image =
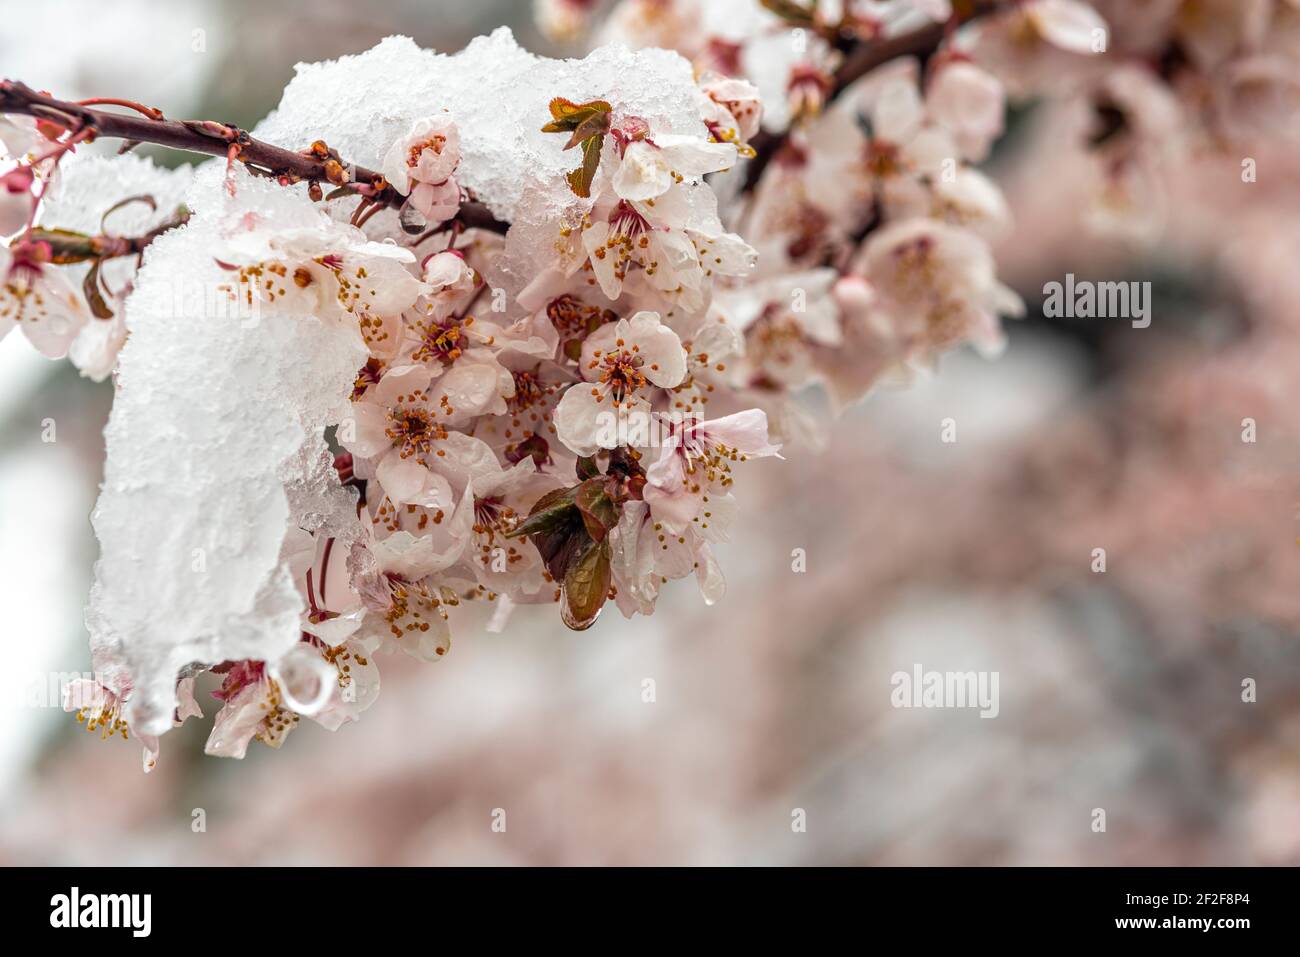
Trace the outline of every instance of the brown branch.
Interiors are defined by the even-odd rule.
[[[326,183],[365,196],[382,205],[400,209],[406,198],[386,183],[381,173],[345,162],[321,142],[302,152],[294,152],[258,140],[236,126],[210,121],[167,120],[109,112],[45,96],[16,81],[2,80],[0,84],[0,114],[28,115],[77,132],[92,129],[95,135],[155,144],[184,151],[231,158],[240,161],[255,172],[276,178],[286,185],[299,182]],[[459,220],[466,228],[480,228],[504,234],[509,225],[496,219],[484,205],[476,201],[466,201],[453,221]]]
[[[91,235],[56,229],[46,229],[38,226],[33,228],[30,235],[31,241],[46,243],[50,249],[51,262],[62,265],[87,261],[108,259],[139,254],[160,235],[187,222],[190,217],[190,211],[182,205],[171,218],[139,236],[127,237],[108,234]]]
[[[847,87],[881,65],[903,56],[927,56],[933,54],[956,26],[995,11],[999,5],[998,0],[958,0],[954,5],[953,18],[947,23],[934,23],[891,38],[854,44],[834,75],[828,101],[840,95]],[[779,134],[761,131],[749,141],[756,154],[745,170],[744,191],[753,190],[767,166],[782,148],[789,136],[789,131]]]

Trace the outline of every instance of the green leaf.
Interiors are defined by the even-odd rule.
[[[564,527],[568,523],[576,523],[579,518],[574,500],[574,496],[580,485],[572,488],[553,490],[540,498],[534,505],[526,519],[514,529],[507,533],[507,537],[529,536],[556,531]]]
[[[611,578],[611,571],[609,547],[607,540],[597,543],[593,542],[586,549],[575,555],[564,577],[564,595],[571,617],[579,623],[588,623],[593,620],[607,599]]]
[[[601,477],[586,480],[578,488],[575,502],[580,512],[584,527],[593,540],[600,542],[604,540],[610,530],[617,525],[619,518],[618,509],[608,494],[605,479]]]
[[[598,168],[604,140],[603,136],[589,138],[583,141],[583,163],[579,168],[567,174],[566,178],[572,191],[579,197],[588,198],[590,194],[590,189]]]
[[[583,160],[579,168],[566,175],[566,179],[575,195],[586,198],[590,196],[590,188],[598,167],[605,136],[610,130],[610,115],[612,108],[608,101],[596,100],[579,104],[562,97],[555,97],[550,102],[549,107],[553,120],[541,128],[542,132],[571,134],[563,149],[567,150],[582,144]]]
[[[606,112],[595,112],[583,120],[574,130],[569,140],[562,149],[567,150],[592,137],[602,137],[609,132],[611,127],[610,114]]]
[[[50,262],[57,265],[74,264],[96,258],[98,254],[92,237],[86,234],[63,229],[53,229],[37,227],[32,230],[31,239],[36,242],[43,242],[49,245],[51,253]]]
[[[535,536],[531,539],[541,553],[548,572],[554,581],[562,583],[570,566],[578,555],[582,554],[592,544],[592,540],[585,530],[580,520],[575,519],[573,523],[561,530]]]
[[[548,107],[553,119],[542,128],[542,132],[567,132],[576,130],[583,122],[600,113],[609,114],[612,109],[611,103],[601,100],[595,100],[580,104],[563,97],[555,97],[549,102]]]
[[[578,478],[583,481],[597,476],[601,474],[597,463],[594,456],[585,456],[576,460],[575,469]]]

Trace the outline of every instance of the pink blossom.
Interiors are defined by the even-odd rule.
[[[780,446],[768,442],[767,419],[763,410],[751,409],[708,421],[688,420],[672,423],[668,439],[663,445],[658,459],[648,469],[644,496],[655,518],[677,533],[694,523],[705,538],[711,541],[724,540],[726,527],[733,512],[729,490],[733,482],[732,464],[778,454]]]
[[[1003,133],[1005,97],[1001,83],[992,75],[969,61],[956,60],[941,64],[930,79],[925,94],[925,108],[928,115],[952,134],[963,159],[973,163],[986,159],[992,143]]]
[[[0,248],[0,339],[19,326],[30,342],[43,354],[51,358],[63,358],[83,326],[90,320],[89,311],[81,295],[71,284],[61,270],[51,265],[49,245],[42,243],[19,242]]]
[[[401,194],[409,195],[411,204],[431,223],[437,223],[454,216],[459,207],[460,191],[453,174],[461,159],[460,140],[456,125],[447,114],[438,114],[415,122],[406,135],[394,142],[385,156],[382,171],[390,184]]]
[[[621,319],[615,324],[601,327],[584,341],[581,373],[590,385],[575,384],[565,392],[555,410],[555,423],[559,439],[577,455],[590,455],[599,447],[613,448],[623,444],[618,438],[620,425],[639,416],[647,422],[651,406],[651,396],[656,388],[673,388],[686,376],[685,353],[677,334],[663,324],[659,315],[651,312],[639,312],[630,319]]]

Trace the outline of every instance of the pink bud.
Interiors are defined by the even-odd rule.
[[[0,182],[8,192],[16,194],[30,191],[34,178],[33,169],[27,165],[20,165],[0,176]]]

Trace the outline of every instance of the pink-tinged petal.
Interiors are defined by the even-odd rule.
[[[471,294],[478,284],[479,278],[475,270],[467,263],[463,254],[459,250],[438,252],[426,260],[423,267],[423,281],[431,288],[430,297],[440,301],[453,301]]]
[[[882,88],[871,112],[871,133],[874,138],[892,144],[902,144],[907,142],[917,133],[924,119],[924,109],[916,84],[908,80],[900,78],[888,83]]]
[[[372,312],[361,319],[361,333],[369,354],[375,358],[387,361],[394,359],[401,347],[405,330],[405,325],[399,309],[383,313]]]
[[[926,108],[930,117],[953,133],[964,159],[979,163],[986,158],[992,144],[1004,132],[1005,92],[1000,80],[971,62],[957,61],[943,65],[930,82],[926,95]]]
[[[1026,11],[1033,21],[1038,31],[1047,41],[1061,49],[1085,55],[1099,52],[1094,45],[1098,37],[1104,38],[1107,31],[1107,23],[1090,5],[1079,0],[1036,0]]]
[[[742,335],[736,328],[725,322],[710,322],[697,333],[691,343],[691,357],[707,356],[707,363],[713,367],[720,362],[743,354],[744,342]]]
[[[705,433],[709,439],[722,443],[750,457],[778,455],[781,446],[770,443],[768,437],[768,425],[766,412],[761,409],[753,408],[702,423],[698,431]]]
[[[686,355],[679,338],[673,330],[662,324],[658,313],[642,311],[635,314],[630,320],[625,334],[621,334],[626,343],[625,348],[633,348],[643,361],[640,370],[651,383],[662,388],[671,388],[680,384],[686,373]]]
[[[515,296],[517,305],[525,310],[534,311],[542,309],[553,299],[567,291],[569,284],[568,280],[569,272],[557,266],[553,266],[542,270]]]
[[[31,213],[33,198],[30,193],[13,192],[0,188],[0,237],[5,237],[13,235],[25,226]]]
[[[756,250],[734,233],[722,233],[712,236],[700,236],[697,240],[702,267],[716,275],[745,277],[750,275],[756,266],[758,254]]]
[[[577,455],[586,456],[593,454],[599,447],[597,439],[602,413],[607,416],[613,414],[613,404],[597,386],[584,383],[577,383],[566,390],[555,409],[554,422],[558,436],[562,443]]]
[[[362,458],[371,458],[382,454],[392,447],[392,440],[386,433],[388,422],[384,409],[370,402],[352,403],[351,412],[351,420],[340,423],[338,431],[340,443],[355,456]]]
[[[704,271],[696,245],[684,230],[669,230],[654,232],[650,238],[653,259],[658,265],[653,275],[645,274],[653,287],[668,293],[675,293],[680,286],[683,291],[698,291],[704,280]]]
[[[660,456],[646,469],[646,481],[664,490],[674,490],[681,486],[683,479],[683,458],[679,453],[681,434],[681,429],[673,429],[671,433],[662,441]]]
[[[712,200],[712,195],[704,186],[694,190],[683,187],[671,190],[654,200],[654,206],[644,203],[634,204],[636,211],[659,229],[678,230],[684,229],[693,217],[692,199],[701,203],[706,203]]]
[[[500,469],[496,454],[488,444],[481,439],[464,433],[452,431],[440,442],[436,444],[438,454],[432,457],[430,464],[440,473],[447,476],[455,487],[462,487],[470,482],[477,482],[480,478],[494,474]]]
[[[426,219],[429,224],[437,224],[449,219],[458,214],[460,203],[460,188],[455,178],[451,177],[440,183],[432,184],[422,183],[415,186],[410,195],[410,202]]]
[[[429,469],[412,457],[403,458],[398,450],[394,449],[386,454],[379,463],[376,472],[376,477],[384,492],[395,505],[402,505],[412,502],[423,495],[429,489],[432,479]]]
[[[710,494],[697,517],[698,521],[693,523],[700,538],[708,543],[723,543],[729,541],[729,530],[739,512],[739,503],[733,494],[718,495]]]
[[[912,4],[917,10],[936,22],[941,23],[946,21],[953,15],[950,0],[912,0]]]
[[[458,130],[448,114],[439,114],[432,117],[419,119],[413,123],[406,134],[395,141],[386,153],[382,167],[385,178],[403,195],[409,192],[413,183],[435,183],[447,179],[455,169],[461,158]]]
[[[396,141],[391,145],[385,156],[381,170],[388,183],[399,193],[403,195],[408,195],[412,184],[406,163],[408,147],[404,138]]]
[[[396,576],[408,581],[416,581],[432,573],[437,563],[432,535],[416,536],[402,529],[381,540],[374,541],[369,547],[385,573]]]
[[[655,521],[661,523],[670,531],[676,534],[688,530],[704,506],[703,497],[704,490],[692,491],[680,480],[674,485],[665,487],[647,482],[643,490],[644,501],[650,506]]]
[[[345,261],[346,278],[361,295],[356,305],[356,311],[374,317],[387,317],[396,316],[413,305],[426,288],[408,269],[416,262],[410,251],[387,243],[369,243],[348,254]]]
[[[598,381],[603,370],[598,357],[614,351],[616,341],[621,338],[625,339],[628,332],[627,319],[621,319],[616,323],[606,323],[587,335],[583,342],[579,372],[589,381]]]
[[[720,567],[710,547],[704,544],[697,554],[695,569],[698,584],[706,605],[713,605],[722,600],[725,595],[726,587],[726,582]]]
[[[593,272],[603,293],[611,300],[619,298],[622,288],[622,280],[615,274],[615,252],[605,246],[610,230],[609,222],[596,222],[582,231],[582,241],[590,259]]]
[[[413,174],[415,178],[429,182],[441,181],[453,172],[461,159],[460,137],[456,126],[450,115],[444,113],[416,122],[407,139],[414,145],[422,145]]]
[[[72,343],[90,318],[88,309],[81,295],[56,267],[45,267],[39,277],[27,290],[28,302],[24,304],[21,323],[25,335],[35,348],[48,358],[57,359],[66,356]],[[7,304],[0,296],[0,312],[4,311]]]
[[[0,117],[0,155],[16,158],[24,157],[43,139],[33,118],[23,116]]]
[[[363,622],[367,612],[365,608],[357,608],[350,612],[316,622],[307,621],[302,624],[303,631],[318,638],[329,646],[338,646],[355,634]]]
[[[392,408],[401,404],[400,399],[417,391],[427,389],[431,373],[423,365],[408,365],[389,369],[378,384],[370,391],[365,400],[381,408]]]
[[[115,369],[118,355],[126,340],[126,325],[120,310],[112,319],[105,321],[92,321],[83,325],[68,350],[68,358],[83,376],[97,382],[105,381]],[[7,330],[5,322],[0,319],[0,339]]]
[[[178,680],[176,689],[177,701],[176,725],[179,726],[191,717],[199,718],[203,717],[203,712],[196,699],[194,693],[195,678],[189,677]]]
[[[350,643],[340,648],[336,646],[334,650],[334,664],[338,670],[337,689],[327,707],[311,719],[328,730],[336,730],[344,724],[356,720],[377,699],[380,689],[380,673],[373,657],[367,656],[358,644]]]
[[[242,759],[246,753],[249,742],[258,734],[268,714],[266,706],[267,690],[263,682],[259,681],[245,686],[218,711],[204,750],[209,755]],[[278,747],[283,740],[282,735],[269,741],[273,747]]]
[[[610,531],[611,570],[616,589],[616,603],[625,617],[630,618],[637,613],[648,615],[652,613],[658,593],[658,582],[655,577],[654,554],[657,546],[646,502],[631,500],[624,504],[617,526]]]
[[[158,735],[136,735],[143,747],[142,761],[144,773],[149,774],[156,766],[160,753],[160,745]]]
[[[62,707],[65,712],[73,712],[85,709],[96,709],[111,705],[113,696],[98,680],[79,678],[67,683],[63,688]]]
[[[492,497],[502,497],[519,491],[525,487],[538,472],[531,458],[525,458],[508,469],[501,469],[494,474],[475,479],[473,483],[475,495],[481,498]]]
[[[693,136],[677,134],[659,134],[654,137],[655,144],[660,147],[660,161],[679,174],[697,176],[728,169],[737,162],[737,151],[734,144],[713,142]]]
[[[655,147],[643,142],[635,142],[629,145],[611,182],[615,191],[622,199],[641,201],[655,198],[668,191],[674,182],[669,166],[659,155]]]
[[[455,508],[456,502],[454,493],[447,479],[442,475],[432,471],[426,470],[425,484],[422,490],[408,501],[409,504],[432,510],[441,509],[449,513]]]
[[[415,631],[396,643],[407,655],[423,662],[435,662],[444,658],[451,646],[451,634],[448,622],[439,615],[433,615],[428,619],[429,631]]]
[[[655,572],[663,578],[673,580],[685,577],[694,571],[696,546],[692,530],[688,528],[672,531],[666,528],[661,531],[656,532],[652,530],[656,545],[654,550]]]
[[[435,407],[446,410],[446,422],[458,423],[483,414],[503,414],[506,410],[505,399],[514,392],[513,377],[500,366],[492,355],[484,351],[484,361],[476,361],[473,355],[465,355],[437,381],[432,398]]]

